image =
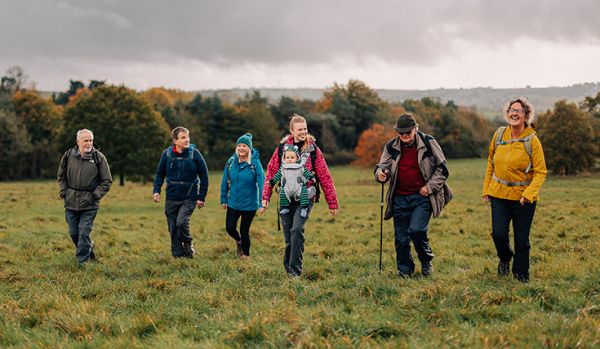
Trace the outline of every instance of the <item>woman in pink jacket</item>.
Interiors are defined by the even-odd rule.
[[[334,217],[337,213],[338,205],[335,187],[328,167],[321,151],[316,145],[314,137],[308,134],[306,121],[304,117],[294,114],[290,121],[290,135],[286,136],[275,150],[268,164],[262,197],[263,203],[261,211],[265,210],[272,195],[273,187],[269,182],[277,172],[281,164],[282,151],[285,144],[291,144],[297,146],[301,155],[307,153],[308,157],[304,167],[315,174],[316,182],[313,189],[309,191],[310,202],[308,208],[308,214],[303,218],[299,203],[292,203],[288,211],[280,215],[282,222],[285,242],[284,267],[289,276],[299,277],[302,272],[302,261],[304,249],[304,226],[309,217],[313,203],[318,201],[320,196],[319,184],[328,204],[330,212]],[[307,183],[310,189],[311,183]]]

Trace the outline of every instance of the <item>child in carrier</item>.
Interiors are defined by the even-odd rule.
[[[299,155],[298,147],[291,145],[285,145],[282,155],[281,166],[274,176],[270,181],[272,187],[281,180],[280,199],[280,203],[281,209],[280,214],[284,215],[289,213],[289,207],[291,202],[299,202],[301,209],[300,215],[304,218],[307,217],[308,211],[309,197],[314,196],[315,190],[314,186],[307,189],[307,182],[314,178],[314,174],[306,169],[304,166],[308,157],[308,154]],[[311,195],[309,196],[309,190]]]

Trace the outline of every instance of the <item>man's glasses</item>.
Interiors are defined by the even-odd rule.
[[[524,113],[525,111],[525,110],[521,108],[519,109],[511,108],[507,111],[510,113]]]
[[[410,135],[412,133],[412,129],[411,131],[405,132],[399,132],[399,135],[403,136]]]

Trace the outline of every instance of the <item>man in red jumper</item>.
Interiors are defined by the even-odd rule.
[[[444,155],[439,145],[433,137],[418,131],[418,125],[415,119],[411,114],[405,113],[399,117],[394,129],[399,135],[388,142],[384,147],[380,162],[376,165],[375,172],[376,181],[383,183],[391,179],[387,194],[387,204],[385,219],[394,218],[396,258],[398,272],[401,277],[411,276],[414,272],[415,266],[410,250],[410,241],[412,240],[422,267],[421,271],[424,276],[430,276],[433,271],[432,260],[434,255],[430,246],[428,236],[428,226],[431,216],[437,217],[441,212],[442,208],[451,200],[453,195],[446,183],[448,176],[448,171]]]

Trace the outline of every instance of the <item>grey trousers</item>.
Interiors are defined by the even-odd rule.
[[[193,240],[190,233],[189,224],[190,218],[195,208],[195,200],[191,199],[181,200],[182,201],[166,199],[165,204],[165,214],[167,218],[168,229],[170,234],[171,244],[171,252],[174,257],[180,257],[184,255],[183,242],[189,242]]]
[[[91,260],[95,260],[96,258],[93,247],[93,242],[90,237],[91,232],[93,227],[93,223],[98,211],[98,209],[82,211],[78,211],[66,209],[65,212],[66,221],[68,225],[70,236],[76,248],[76,259],[79,264],[84,263],[91,259]]]
[[[287,273],[296,276],[300,276],[302,272],[302,265],[305,239],[304,234],[304,227],[309,217],[310,212],[312,209],[313,203],[309,202],[307,217],[302,217],[300,213],[302,208],[298,202],[290,204],[288,213],[280,215],[283,229],[285,243],[284,266]]]

